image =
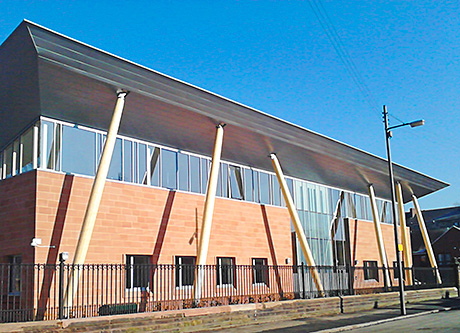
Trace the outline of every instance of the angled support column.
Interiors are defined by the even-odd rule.
[[[403,257],[406,268],[412,268],[412,253],[411,248],[409,244],[409,237],[408,232],[406,226],[406,222],[404,209],[404,205],[402,191],[402,187],[399,181],[396,185],[396,191],[398,203],[399,218],[400,222],[401,233],[401,237],[403,248]],[[408,285],[413,285],[412,269],[408,269],[410,270],[406,270],[406,278]]]
[[[74,266],[84,264],[95,223],[101,200],[115,145],[118,131],[125,102],[127,92],[123,91],[117,91],[117,100],[108,132],[105,144],[91,191],[87,207],[76,248],[73,262]],[[79,281],[79,270],[76,269],[70,273],[69,281],[64,298],[64,307],[71,307],[73,303],[73,299],[77,289]]]
[[[412,195],[412,199],[416,213],[422,235],[425,245],[431,266],[435,270],[436,278],[438,284],[442,284],[441,276],[440,275],[435,256],[432,248],[430,239],[426,227],[422,213],[417,199],[415,195]]]
[[[388,269],[388,263],[384,245],[382,233],[380,223],[378,211],[374,189],[372,183],[368,187],[370,200],[371,204],[373,217],[374,227],[376,235],[379,252],[381,261],[384,271],[384,279],[385,287],[390,287],[390,281]]]
[[[203,218],[198,250],[195,274],[194,293],[194,298],[197,302],[201,297],[201,292],[202,288],[204,271],[203,267],[206,263],[207,256],[209,245],[210,235],[217,187],[223,141],[224,128],[225,124],[219,124],[217,127],[211,167],[204,206]]]
[[[291,218],[304,255],[305,257],[317,289],[320,296],[324,296],[324,291],[320,276],[318,271],[310,248],[301,224],[300,219],[298,214],[293,200],[288,187],[282,170],[278,158],[273,152],[270,156],[274,168],[286,203]]]

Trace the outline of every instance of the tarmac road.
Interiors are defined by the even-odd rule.
[[[352,332],[400,332],[398,333],[407,332],[421,331],[430,332],[460,332],[460,310],[453,310],[447,311],[420,316],[408,318],[401,320],[393,321],[372,326],[352,330]]]
[[[359,313],[343,314],[333,316],[315,317],[243,326],[218,330],[220,332],[233,333],[248,332],[246,333],[259,332],[281,333],[314,332],[341,332],[345,331],[360,332],[396,332],[400,333],[421,331],[434,332],[460,332],[460,298],[450,298],[410,304],[406,305],[408,316],[401,318],[399,306],[394,306],[386,308],[381,308]]]

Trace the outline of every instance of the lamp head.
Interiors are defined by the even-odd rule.
[[[421,119],[423,120],[417,120],[409,123],[410,126],[413,127],[423,126],[425,124],[425,120]]]

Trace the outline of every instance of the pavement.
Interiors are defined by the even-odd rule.
[[[406,304],[406,308],[407,312],[406,316],[401,316],[399,305],[376,309],[369,311],[346,314],[341,314],[333,316],[313,317],[291,320],[267,323],[255,324],[223,329],[218,331],[231,333],[235,332],[320,332],[339,332],[355,330],[385,323],[412,318],[421,317],[441,312],[460,309],[460,298],[449,298],[422,302],[418,303]]]

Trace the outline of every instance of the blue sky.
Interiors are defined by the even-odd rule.
[[[458,176],[460,168],[460,33],[460,6],[458,2],[436,1],[320,1],[374,100],[370,103],[351,78],[314,13],[308,1],[82,1],[0,1],[0,43],[4,40],[24,18],[91,45],[292,122],[382,157],[386,154],[381,110],[385,103],[390,113],[405,122],[422,118],[426,120],[425,126],[412,129],[407,127],[395,130],[392,145],[393,161],[450,183],[450,187],[420,200],[423,209],[460,205],[460,181]],[[399,122],[390,119],[393,126]]]

